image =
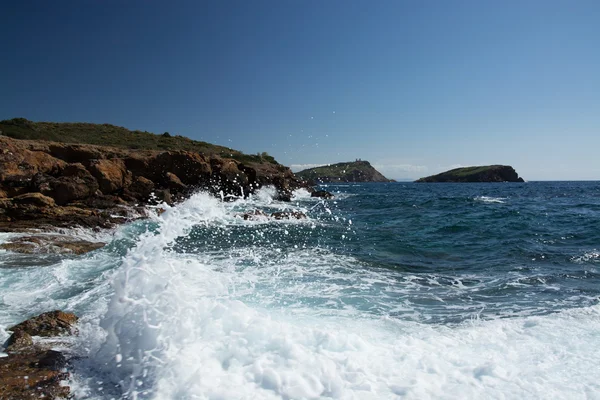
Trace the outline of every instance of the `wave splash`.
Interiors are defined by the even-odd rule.
[[[259,259],[251,268],[239,268],[228,254],[190,254],[176,250],[177,239],[187,236],[195,226],[219,227],[242,223],[232,212],[232,207],[205,194],[198,194],[176,207],[170,207],[152,221],[157,227],[141,235],[138,244],[125,255],[113,283],[115,292],[101,321],[107,337],[91,361],[103,374],[105,387],[118,385],[121,398],[142,399],[172,399],[191,398],[214,399],[307,399],[326,398],[349,399],[380,399],[475,398],[485,396],[493,398],[583,398],[599,389],[594,371],[600,352],[600,343],[595,339],[600,333],[600,308],[596,306],[543,316],[482,321],[475,319],[459,326],[428,325],[382,316],[322,313],[309,305],[300,312],[291,312],[284,303],[265,305],[252,296],[280,290],[281,264],[261,262],[259,250],[254,255]],[[262,277],[272,274],[273,279],[257,283],[256,277],[259,270]],[[322,275],[331,274],[324,265]]]

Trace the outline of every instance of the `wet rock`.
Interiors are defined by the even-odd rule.
[[[154,197],[155,203],[161,203],[163,202],[169,205],[173,205],[173,199],[171,193],[169,189],[165,189],[161,190],[156,190],[154,193]]]
[[[334,198],[334,195],[331,193],[327,191],[322,190],[318,190],[311,193],[311,197],[322,198],[326,199],[330,199]]]
[[[31,347],[29,351],[11,354],[7,357],[0,358],[0,399],[12,400],[29,399],[54,399],[65,398],[69,396],[70,388],[62,383],[69,378],[69,374],[63,370],[66,364],[65,357],[59,352]]]
[[[75,332],[74,326],[78,320],[78,317],[74,314],[57,310],[55,311],[47,312],[27,320],[8,329],[8,331],[15,332],[22,331],[32,336],[57,336],[65,334],[70,334]]]
[[[277,220],[290,219],[305,219],[308,217],[303,213],[298,211],[295,211],[291,212],[275,212],[271,214],[271,217]]]
[[[89,227],[109,227],[124,220],[112,218],[114,209],[126,203],[130,206],[180,201],[196,190],[206,190],[225,200],[235,200],[247,196],[263,186],[275,186],[280,200],[290,201],[292,190],[299,188],[300,183],[288,168],[275,163],[248,161],[243,164],[238,160],[215,154],[204,154],[187,151],[134,150],[92,145],[76,145],[42,141],[19,140],[0,136],[0,230],[17,230],[35,228],[84,226]]]
[[[239,215],[245,220],[254,220],[267,218],[268,216],[267,214],[260,210],[255,210]]]
[[[149,199],[155,188],[155,184],[149,179],[142,176],[138,176],[133,179],[133,183],[129,186],[125,192],[126,195],[134,199],[141,201],[146,201]]]
[[[21,330],[16,330],[18,331],[14,332],[4,344],[7,353],[12,353],[21,351],[26,349],[33,345],[33,340],[30,334]]]
[[[182,192],[186,190],[187,189],[187,185],[183,184],[179,177],[173,173],[167,171],[165,181],[166,179],[166,185],[171,191],[176,192]]]
[[[288,190],[285,190],[281,189],[283,190],[278,190],[274,199],[275,200],[285,202],[291,202],[292,197],[293,195],[292,191]]]
[[[42,236],[28,236],[16,238],[6,243],[0,244],[0,248],[14,252],[30,254],[49,254],[70,253],[80,255],[96,250],[105,246],[105,243],[97,242],[92,242],[52,235],[44,235]]]

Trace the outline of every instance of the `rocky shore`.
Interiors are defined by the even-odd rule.
[[[292,191],[303,185],[287,167],[272,162],[256,163],[243,163],[232,158],[226,158],[213,154],[204,154],[188,151],[131,150],[114,147],[38,141],[20,140],[0,136],[0,231],[14,231],[36,228],[84,226],[92,228],[112,226],[125,221],[144,216],[144,205],[164,202],[171,204],[185,198],[197,190],[206,190],[226,200],[245,197],[264,186],[273,185],[277,190],[277,199],[289,201]]]
[[[185,150],[132,149],[88,144],[74,144],[37,140],[26,140],[0,136],[0,232],[20,232],[21,234],[0,245],[0,249],[23,253],[67,253],[78,255],[100,248],[105,245],[58,233],[57,229],[79,227],[101,229],[147,216],[149,206],[165,203],[171,205],[186,198],[196,191],[205,190],[226,201],[244,198],[265,186],[274,186],[276,200],[290,201],[293,189],[306,188],[313,196],[327,199],[333,197],[330,193],[315,190],[299,179],[287,168],[269,159],[246,156],[238,152],[229,158],[219,154]],[[68,377],[68,355],[35,338],[75,334],[76,315],[54,310],[7,329],[13,333],[0,349],[5,354],[0,354],[0,399],[60,398],[69,397]],[[268,218],[279,219],[301,219],[307,216],[299,212],[276,212],[270,215],[257,211],[239,216],[244,219]]]
[[[12,400],[29,399],[52,399],[65,398],[69,395],[70,389],[65,383],[69,376],[67,369],[68,360],[64,353],[51,349],[49,344],[40,341],[39,337],[45,337],[60,341],[60,336],[68,335],[76,333],[75,324],[79,318],[73,314],[63,312],[59,310],[45,313],[27,320],[8,329],[12,334],[4,344],[2,349],[6,355],[0,358],[0,399]]]

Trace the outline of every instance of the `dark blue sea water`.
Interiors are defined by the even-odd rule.
[[[105,232],[67,231],[61,233],[108,242],[107,247],[83,256],[0,253],[0,340],[9,336],[4,329],[30,315],[56,308],[74,311],[81,316],[78,336],[56,345],[79,358],[73,364],[70,384],[77,398],[210,399],[483,399],[599,399],[600,351],[600,182],[530,182],[497,184],[423,184],[405,183],[325,185],[336,197],[325,202],[300,191],[292,203],[272,202],[268,188],[247,200],[225,203],[201,193],[159,215]],[[264,217],[244,221],[242,213],[255,211],[304,211],[306,220],[276,220]]]

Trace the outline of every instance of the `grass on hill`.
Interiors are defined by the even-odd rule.
[[[16,139],[53,141],[63,143],[86,144],[105,146],[111,146],[130,149],[153,150],[182,150],[206,154],[215,154],[225,157],[229,157],[244,163],[266,163],[278,164],[276,160],[265,152],[255,155],[249,155],[233,149],[187,138],[179,135],[172,135],[167,132],[158,135],[146,131],[132,130],[108,124],[33,122],[23,118],[15,118],[13,119],[0,121],[0,134]]]
[[[372,170],[371,164],[366,161],[356,161],[354,162],[345,162],[307,169],[296,173],[297,176],[303,179],[313,179],[317,177],[324,176],[335,178],[340,178],[344,177],[353,170]]]

